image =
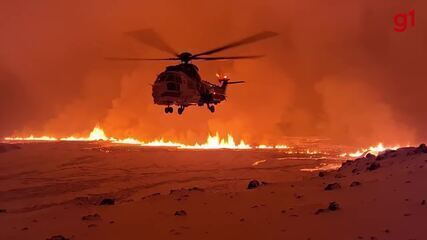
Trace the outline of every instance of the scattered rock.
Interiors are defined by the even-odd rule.
[[[341,185],[338,183],[331,183],[333,184],[328,184],[324,189],[325,191],[329,191],[339,189],[341,188]]]
[[[327,172],[325,171],[319,171],[318,175],[319,177],[323,177],[327,175]]]
[[[389,229],[385,229],[384,233],[385,232],[386,233],[390,233],[390,230]]]
[[[355,181],[353,181],[350,185],[350,187],[354,187],[362,185],[361,184],[361,182]]]
[[[46,239],[47,240],[71,240],[61,235],[55,235],[51,237]]]
[[[376,162],[374,162],[370,164],[367,168],[367,170],[372,171],[377,169],[380,168],[380,164]]]
[[[328,207],[328,210],[333,211],[339,210],[340,208],[339,204],[336,202],[331,202]]]
[[[248,185],[247,188],[248,189],[254,189],[260,186],[260,182],[256,180],[251,180]]]
[[[426,205],[426,200],[422,200],[421,205]]]
[[[242,222],[246,220],[243,218],[241,218],[240,221],[241,222]]]
[[[186,216],[187,214],[185,210],[178,210],[180,211],[176,211],[174,215],[177,216]]]
[[[409,213],[405,213],[404,216],[407,217],[412,215]]]
[[[95,213],[96,214],[92,214],[84,216],[81,219],[84,221],[94,221],[101,220],[101,216],[99,214]]]
[[[377,157],[373,154],[369,153],[367,154],[366,154],[365,158],[368,159],[372,159],[372,160],[376,158]]]
[[[104,198],[100,203],[100,205],[113,205],[115,204],[115,200],[111,198]]]
[[[0,209],[0,213],[6,213],[8,211],[5,209]]]
[[[190,191],[195,191],[204,192],[205,190],[201,188],[197,187],[193,187],[188,189]]]
[[[88,227],[89,228],[97,227],[97,225],[95,224],[89,224]]]
[[[30,228],[27,227],[25,227],[20,230],[25,231],[26,231]]]
[[[336,211],[340,209],[340,207],[338,203],[336,202],[330,202],[328,206],[328,208],[324,209],[319,209],[314,213],[317,215],[321,213],[323,213],[331,211]]]

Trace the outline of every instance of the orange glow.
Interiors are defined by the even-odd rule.
[[[182,149],[249,149],[253,148],[242,140],[237,144],[232,136],[229,133],[225,139],[221,138],[217,132],[214,136],[209,135],[206,142],[202,144],[197,143],[193,145],[188,145],[176,142],[170,141],[165,141],[163,138],[149,142],[142,141],[132,138],[117,139],[112,137],[108,137],[102,129],[98,126],[96,126],[89,135],[88,137],[76,137],[72,136],[64,138],[58,138],[46,136],[40,137],[28,136],[30,137],[8,137],[4,140],[15,141],[96,141],[100,140],[109,141],[112,143],[137,145],[149,147],[174,147]]]
[[[32,135],[28,137],[8,137],[4,138],[5,140],[18,141],[57,141],[58,139],[56,138],[47,136],[35,137]]]
[[[306,154],[310,155],[323,154],[327,153],[314,150],[309,149],[301,151],[293,151],[292,148],[286,145],[268,145],[262,144],[254,146],[248,144],[243,140],[237,143],[231,134],[227,134],[227,138],[221,138],[217,132],[215,135],[208,135],[205,143],[196,143],[192,145],[185,144],[168,140],[162,138],[151,141],[144,141],[133,138],[127,138],[119,139],[107,136],[107,135],[101,127],[97,126],[91,131],[88,137],[76,137],[74,136],[59,138],[48,136],[43,136],[39,137],[31,135],[28,137],[7,137],[3,140],[14,141],[101,141],[107,141],[111,143],[118,144],[134,145],[146,147],[171,147],[181,149],[249,149],[272,150],[282,150],[286,149],[286,153],[291,154]],[[385,147],[381,142],[378,145],[360,149],[352,153],[345,153],[338,155],[341,157],[352,157],[354,158],[362,156],[367,153],[370,153],[376,155],[388,149],[396,149],[401,146],[389,146]]]
[[[220,138],[218,133],[215,134],[217,135],[211,136],[209,135],[206,143],[200,145],[196,143],[195,145],[186,145],[180,146],[180,148],[189,149],[218,149],[222,148],[229,149],[251,149],[251,145],[246,144],[242,139],[239,144],[236,144],[233,137],[229,134],[227,135],[227,139],[222,139]]]
[[[401,147],[398,145],[394,146],[390,146],[384,147],[383,143],[379,143],[379,144],[375,146],[371,146],[367,148],[358,150],[356,152],[350,153],[344,153],[339,156],[343,157],[347,157],[347,156],[355,158],[363,156],[365,154],[370,153],[374,155],[376,155],[380,154],[380,153],[390,149],[391,150],[395,150]]]

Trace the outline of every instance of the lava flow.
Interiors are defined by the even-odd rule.
[[[57,138],[50,136],[41,136],[39,137],[31,135],[27,137],[7,137],[3,140],[10,141],[101,141],[99,140],[106,141],[117,144],[121,144],[136,145],[146,147],[172,147],[180,149],[242,149],[240,150],[248,149],[256,149],[265,150],[274,149],[278,150],[283,149],[290,149],[290,147],[286,145],[269,145],[261,144],[256,146],[252,146],[248,144],[243,140],[237,143],[236,142],[231,134],[228,134],[226,138],[221,138],[217,132],[215,135],[208,135],[206,142],[201,144],[197,143],[190,145],[185,144],[168,140],[162,138],[147,142],[132,138],[128,138],[120,139],[107,136],[102,128],[96,126],[91,132],[88,137],[76,137],[72,136],[63,138]],[[381,142],[376,146],[371,146],[367,148],[360,149],[355,152],[349,153],[343,153],[338,156],[345,158],[347,157],[356,158],[368,153],[376,155],[389,149],[395,150],[401,146],[391,146],[385,147]],[[290,150],[286,153],[295,154],[303,154],[312,155],[324,153],[319,151],[307,149],[303,151],[296,151]]]
[[[380,143],[376,146],[370,146],[370,147],[358,150],[356,152],[350,153],[345,153],[341,154],[342,157],[346,157],[348,156],[354,158],[360,157],[368,153],[375,155],[377,155],[387,150],[395,150],[401,147],[397,145],[395,146],[390,146],[384,147],[383,143]]]
[[[165,141],[163,138],[149,142],[140,141],[140,140],[133,138],[118,139],[113,137],[108,137],[105,133],[102,128],[96,126],[89,135],[88,137],[74,137],[74,136],[63,138],[58,138],[47,136],[36,137],[32,135],[28,137],[8,137],[4,140],[13,141],[97,141],[101,140],[119,144],[128,144],[144,146],[149,147],[174,147],[184,149],[249,149],[253,148],[242,140],[237,144],[234,139],[229,133],[226,138],[221,138],[217,132],[214,136],[209,135],[206,142],[202,144],[195,143],[194,145],[188,145],[181,143],[170,141]],[[279,145],[276,147],[282,149],[287,147],[283,145]]]

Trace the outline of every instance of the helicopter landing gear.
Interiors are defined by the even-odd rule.
[[[164,113],[173,113],[173,108],[169,106],[167,107],[166,107],[164,111],[166,112]]]
[[[181,115],[184,111],[185,107],[183,106],[182,106],[178,108],[178,114]]]
[[[213,105],[207,105],[207,106],[211,113],[212,111],[212,113],[215,112],[215,106]]]

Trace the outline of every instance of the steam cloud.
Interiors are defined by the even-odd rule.
[[[284,1],[280,0],[254,1],[171,1],[99,1],[18,1],[0,2],[0,136],[27,133],[51,134],[58,136],[85,134],[98,122],[110,134],[119,137],[132,136],[149,139],[160,137],[190,142],[203,140],[208,132],[230,133],[253,142],[280,142],[283,136],[324,136],[343,143],[364,145],[381,141],[404,144],[427,140],[425,101],[427,68],[422,65],[427,56],[426,39],[426,3],[421,1],[369,0]],[[105,61],[102,57],[113,56],[169,57],[163,53],[138,43],[124,36],[123,32],[143,28],[155,28],[170,44],[180,51],[202,51],[262,30],[272,30],[280,33],[280,37],[226,52],[222,54],[267,54],[264,59],[233,62],[198,63],[203,78],[213,81],[217,70],[228,72],[234,80],[246,80],[245,86],[230,86],[228,102],[218,105],[218,111],[213,115],[203,108],[190,108],[181,116],[165,116],[161,107],[152,104],[150,84],[168,63],[134,63]],[[407,11],[416,9],[416,26],[400,34],[393,31],[393,14]]]

